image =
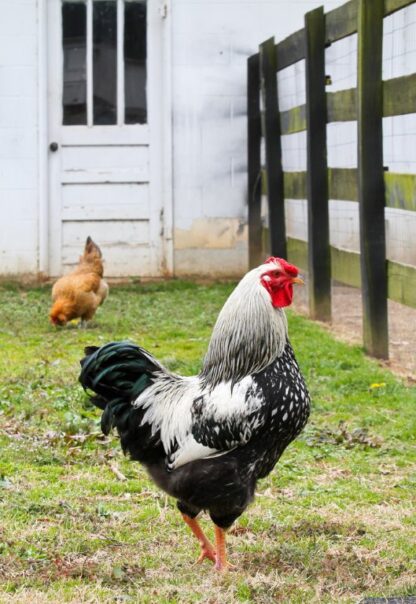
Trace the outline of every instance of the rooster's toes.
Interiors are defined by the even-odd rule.
[[[213,549],[201,548],[201,553],[198,558],[195,564],[200,564],[206,559],[212,561],[215,565],[216,561],[216,557],[215,552]]]

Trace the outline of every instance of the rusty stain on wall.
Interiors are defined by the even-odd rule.
[[[190,229],[182,229],[176,228],[174,232],[174,246],[175,250],[180,250],[190,248],[217,249],[225,249],[234,248],[237,244],[247,244],[247,224],[238,218],[199,218],[194,220]]]
[[[193,221],[190,229],[174,229],[174,271],[176,276],[201,276],[213,278],[239,278],[247,271],[248,265],[247,233],[248,231],[246,221],[238,218],[198,218]]]

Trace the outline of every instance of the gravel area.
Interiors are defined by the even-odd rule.
[[[389,347],[390,359],[386,361],[380,361],[383,365],[412,382],[416,382],[416,309],[411,308],[389,300],[388,304],[389,336]],[[332,288],[332,321],[329,325],[322,323],[333,335],[349,343],[362,344],[362,310],[361,289],[335,284]],[[307,287],[296,287],[293,308],[302,314],[308,315],[308,291]]]

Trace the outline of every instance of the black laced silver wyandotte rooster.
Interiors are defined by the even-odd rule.
[[[226,555],[225,532],[242,513],[253,499],[257,480],[267,476],[291,441],[300,433],[309,416],[310,398],[288,338],[287,322],[283,307],[291,305],[294,283],[302,283],[296,267],[279,258],[271,257],[263,264],[247,273],[227,300],[218,317],[200,373],[192,377],[182,377],[167,370],[147,351],[127,341],[109,343],[99,348],[89,347],[83,360],[80,381],[84,388],[94,392],[93,403],[103,410],[101,422],[103,433],[108,434],[113,427],[117,428],[124,453],[143,464],[156,484],[175,499],[185,522],[200,542],[201,552],[198,561],[209,558],[218,570],[225,570],[229,565]],[[215,547],[208,541],[197,520],[197,516],[203,510],[207,510],[215,526]]]

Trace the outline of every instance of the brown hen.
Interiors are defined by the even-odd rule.
[[[84,252],[80,258],[78,266],[70,273],[60,278],[54,285],[52,289],[52,307],[49,315],[51,322],[55,325],[62,326],[74,319],[81,318],[81,325],[92,319],[97,309],[103,302],[108,294],[108,285],[103,279],[103,264],[101,251],[97,244],[88,236],[86,242]]]

